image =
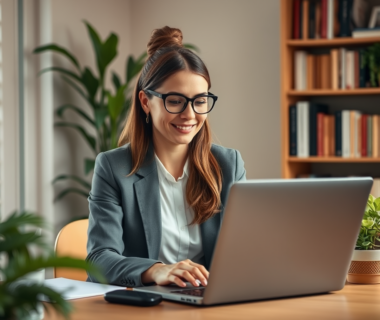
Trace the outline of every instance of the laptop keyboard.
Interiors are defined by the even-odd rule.
[[[203,297],[204,292],[204,288],[200,288],[202,289],[193,289],[181,290],[171,291],[171,293],[177,293],[187,295],[195,296],[199,297]]]

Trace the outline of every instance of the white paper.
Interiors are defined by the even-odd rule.
[[[68,300],[89,297],[93,296],[102,295],[109,291],[126,289],[123,287],[111,285],[105,285],[97,283],[88,282],[68,279],[64,278],[57,278],[51,279],[44,280],[44,285],[62,294],[64,299]],[[47,301],[46,297],[43,297],[42,300]]]

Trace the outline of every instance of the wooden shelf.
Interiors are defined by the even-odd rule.
[[[349,37],[345,38],[323,39],[313,39],[287,40],[286,42],[287,46],[294,47],[321,47],[344,46],[350,46],[380,42],[380,37],[362,38],[354,38]]]
[[[380,95],[380,88],[359,88],[357,89],[347,89],[343,90],[321,89],[299,91],[295,90],[291,90],[286,93],[290,96],[325,96],[358,95]]]
[[[354,158],[332,157],[310,157],[306,158],[292,157],[288,157],[288,161],[290,162],[299,163],[380,163],[380,158],[362,157],[364,158]]]

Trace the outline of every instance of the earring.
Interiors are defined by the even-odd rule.
[[[148,125],[149,121],[149,114],[148,112],[146,119],[146,122]]]

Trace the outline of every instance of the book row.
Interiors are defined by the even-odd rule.
[[[363,114],[359,111],[355,110],[343,110],[335,112],[335,114],[329,114],[327,105],[311,103],[306,101],[301,101],[289,107],[289,155],[300,157],[319,156],[324,157],[335,156],[349,158],[372,157],[380,157],[380,115],[375,115]]]
[[[345,48],[331,49],[329,53],[325,54],[311,54],[301,50],[294,52],[294,90],[325,89],[349,89],[370,87],[370,73],[365,61],[366,57],[366,49],[362,48],[357,50],[349,50]]]

